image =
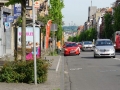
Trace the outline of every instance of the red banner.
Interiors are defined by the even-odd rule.
[[[50,19],[47,23],[46,28],[46,42],[45,46],[46,44],[46,49],[48,49],[49,43],[50,30],[52,21]]]

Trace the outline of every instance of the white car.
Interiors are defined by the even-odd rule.
[[[113,44],[111,40],[109,39],[100,39],[96,40],[94,52],[94,58],[99,57],[103,57],[107,56],[115,58],[115,49]]]
[[[94,45],[92,41],[83,41],[82,44],[82,48],[81,49],[82,51],[89,50],[93,51],[94,49]]]

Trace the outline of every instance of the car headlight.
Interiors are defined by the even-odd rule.
[[[110,49],[110,51],[116,51],[114,49]]]
[[[99,49],[95,48],[95,51],[98,52],[99,52]]]
[[[114,47],[116,47],[116,44],[114,44]]]

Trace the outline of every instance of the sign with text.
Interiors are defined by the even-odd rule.
[[[29,43],[33,44],[33,35],[34,35],[33,31],[33,27],[26,27],[26,47],[28,44]],[[35,34],[36,40],[35,40],[38,44],[40,41],[40,28],[39,27],[35,27]],[[21,46],[21,38],[22,32],[21,31],[21,27],[19,27],[18,30],[18,46]]]
[[[7,16],[7,22],[13,22],[14,20],[14,16]]]
[[[14,7],[14,19],[17,19],[17,16],[18,18],[21,14],[21,4],[15,4]]]
[[[35,8],[39,8],[40,6],[40,1],[35,1],[35,6],[34,4]]]

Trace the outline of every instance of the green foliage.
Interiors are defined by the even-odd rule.
[[[113,25],[114,27],[114,31],[120,31],[120,5],[118,5],[118,6],[114,8],[114,12],[113,17],[114,21],[113,19],[114,23]]]
[[[51,18],[54,24],[55,22],[58,26],[58,31],[56,33],[57,39],[60,40],[62,39],[62,24],[63,26],[62,17],[63,19],[62,11],[61,11],[63,7],[64,9],[64,5],[63,0],[50,0],[50,9],[49,13]]]
[[[69,37],[68,41],[78,42],[86,40],[88,40],[92,41],[93,39],[97,39],[97,31],[93,28],[89,28],[91,29],[81,32],[79,36],[78,35],[75,37]]]
[[[7,83],[12,82],[20,82],[29,83],[33,83],[34,81],[34,61],[32,60],[30,61],[19,61],[7,62],[3,67],[0,72],[0,81],[3,82],[9,82]],[[45,60],[37,59],[37,81],[38,83],[42,83],[46,81],[47,79],[47,75],[49,66],[50,66],[49,62],[48,62]]]
[[[68,41],[73,41],[73,37],[70,36],[68,39]]]
[[[59,89],[52,89],[55,90],[61,90]]]
[[[104,16],[104,27],[103,34],[102,38],[109,38],[110,39],[114,31],[113,30],[112,22],[113,18],[111,14],[110,13],[106,13]]]
[[[92,41],[93,39],[97,39],[97,30],[96,32],[95,28],[90,28],[90,29],[83,32],[79,35],[79,41],[88,40]]]
[[[23,2],[21,1],[26,2],[26,0],[10,0],[6,3],[5,4],[6,6],[13,5],[16,3],[20,3]]]

